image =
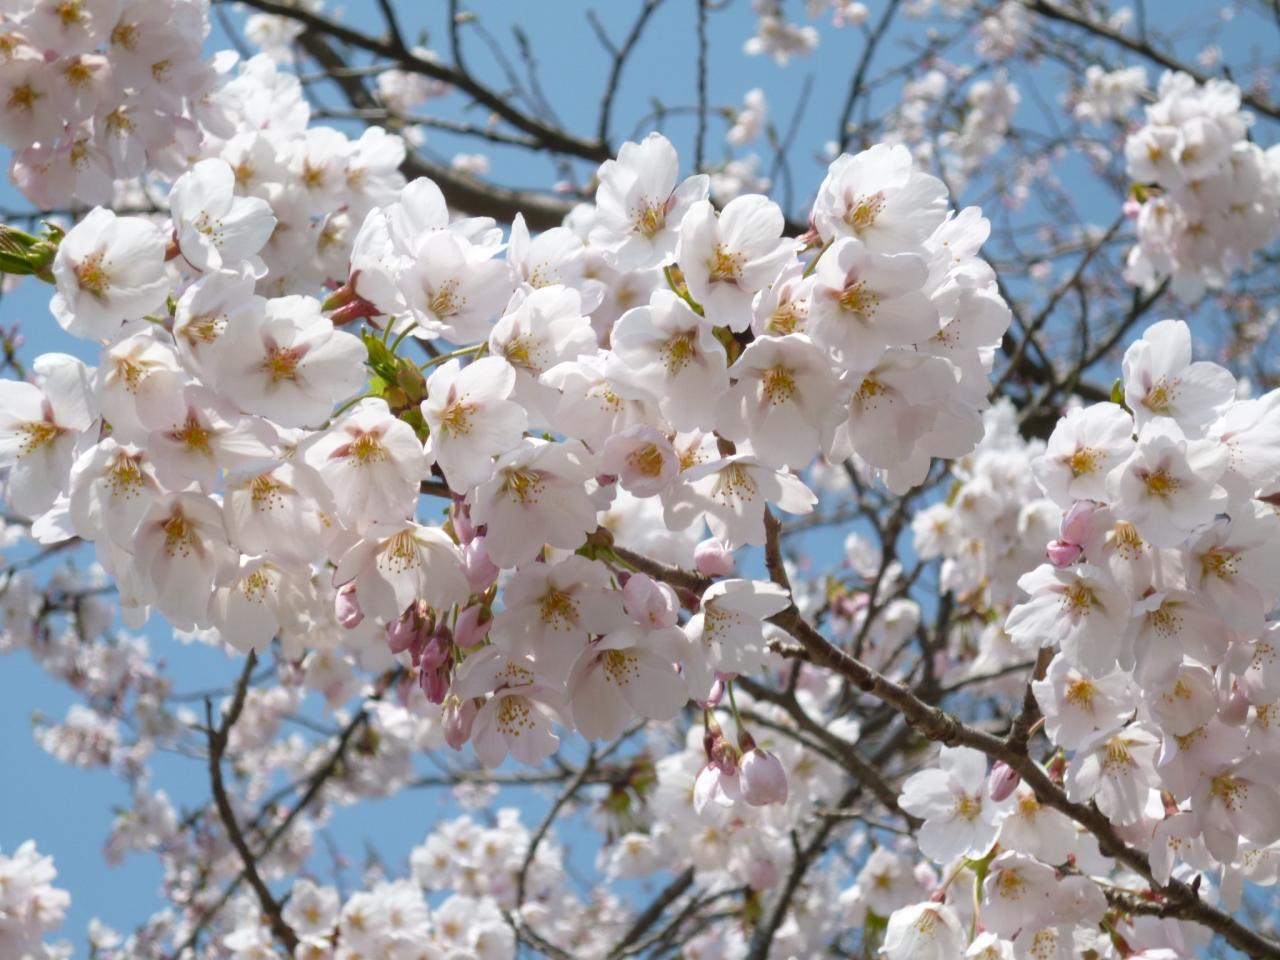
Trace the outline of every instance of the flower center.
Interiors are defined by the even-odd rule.
[[[289,348],[274,346],[269,348],[266,358],[261,366],[261,370],[269,375],[271,382],[275,384],[286,380],[296,382],[298,366],[305,352],[304,348],[298,347]]]
[[[1165,467],[1153,472],[1140,473],[1150,496],[1166,499],[1172,494],[1177,492],[1181,486],[1181,480],[1171,476]]]
[[[378,435],[373,433],[366,433],[361,435],[349,445],[348,459],[355,465],[362,465],[381,462],[387,459],[387,450],[381,445]]]
[[[881,383],[873,377],[867,377],[861,384],[855,396],[857,400],[864,403],[887,393],[887,388]]]
[[[519,737],[524,730],[532,730],[534,723],[532,712],[524,697],[518,696],[507,696],[502,698],[502,702],[498,709],[496,721],[498,729],[501,734]]]
[[[1004,899],[1020,899],[1026,888],[1026,884],[1018,874],[1010,869],[1001,872],[1000,877],[996,884],[998,895]]]
[[[1114,531],[1114,544],[1117,551],[1122,558],[1129,560],[1135,559],[1141,552],[1143,543],[1136,529],[1132,524],[1123,521],[1116,524]]]
[[[536,504],[544,487],[543,480],[537,472],[526,470],[506,470],[502,490],[511,496],[509,497],[523,505]]]
[[[110,35],[110,42],[114,45],[123,47],[131,51],[135,49],[137,43],[139,31],[137,25],[121,22],[112,31]]]
[[[784,336],[797,332],[807,318],[807,309],[802,305],[807,302],[802,300],[779,306],[770,316],[766,325],[766,333],[775,336]]]
[[[122,496],[126,499],[131,499],[136,495],[143,485],[143,476],[137,459],[127,454],[121,453],[117,458],[106,478],[106,482],[111,491],[112,496]]]
[[[429,300],[428,307],[437,318],[443,318],[457,313],[466,302],[466,298],[456,296],[456,282],[448,281],[439,288]]]
[[[1170,409],[1177,398],[1177,391],[1178,381],[1170,384],[1166,377],[1161,377],[1142,400],[1142,404],[1154,413],[1161,413],[1166,412]]]
[[[1070,469],[1074,477],[1078,477],[1098,472],[1100,456],[1097,451],[1089,447],[1080,447],[1066,460],[1066,464]]]
[[[205,455],[211,455],[211,450],[209,445],[210,433],[194,414],[189,414],[181,428],[173,433],[173,438],[191,449]]]
[[[9,98],[8,105],[10,109],[21,110],[28,112],[34,112],[36,101],[42,97],[28,82],[13,88]]]
[[[609,650],[604,652],[601,658],[602,669],[606,678],[612,683],[621,686],[638,679],[639,675],[637,658],[623,650]]]
[[[655,444],[649,443],[639,447],[630,454],[627,459],[628,464],[637,472],[646,477],[655,478],[661,475],[665,462],[662,452]]]
[[[712,260],[708,261],[709,273],[709,280],[713,282],[723,281],[734,282],[739,278],[746,259],[742,253],[726,251],[722,245],[716,245]]]
[[[420,566],[420,560],[411,531],[402,531],[389,539],[378,561],[378,567],[393,575],[403,574]]]
[[[251,499],[255,510],[270,510],[284,505],[284,497],[281,491],[283,487],[268,474],[255,477],[250,483]]]
[[[1148,619],[1153,630],[1158,634],[1167,638],[1176,636],[1179,631],[1181,620],[1179,616],[1163,604],[1159,609],[1147,615]]]
[[[1095,686],[1090,680],[1082,678],[1068,684],[1065,693],[1065,698],[1067,702],[1086,711],[1092,712],[1092,708]]]
[[[18,458],[25,457],[55,440],[63,431],[54,424],[47,421],[29,421],[18,426],[17,431],[23,438],[18,451]]]
[[[104,255],[100,252],[85,257],[74,269],[80,289],[87,292],[100,301],[104,300],[110,288],[110,277],[103,265]]]
[[[170,558],[177,557],[186,558],[190,556],[197,543],[195,527],[185,517],[182,513],[177,513],[166,522],[163,528],[166,535],[165,549]]]
[[[224,318],[213,315],[205,315],[194,317],[181,328],[181,334],[193,346],[197,343],[211,343],[217,340],[225,330],[226,322]]]
[[[757,491],[757,485],[747,471],[735,462],[718,471],[710,496],[725,504],[748,502],[753,501]]]
[[[1076,583],[1064,591],[1062,603],[1071,615],[1089,616],[1094,600],[1092,593],[1087,587],[1080,583]]]
[[[80,0],[66,0],[56,6],[55,11],[63,26],[68,27],[87,19]]]
[[[86,64],[83,58],[76,57],[67,67],[64,71],[64,76],[69,86],[78,88],[87,86],[92,80],[93,74]]]
[[[579,603],[572,595],[552,588],[540,600],[541,618],[544,624],[556,631],[574,629],[578,624]]]
[[[636,231],[647,238],[652,238],[665,227],[665,206],[661,204],[655,204],[646,199],[641,209],[633,214],[633,220]]]
[[[447,406],[441,418],[441,427],[444,433],[457,437],[469,434],[471,430],[470,421],[476,410],[476,405],[462,402],[456,402]]]
[[[848,208],[843,220],[856,232],[860,233],[872,226],[884,208],[886,200],[882,192],[878,192],[870,196],[861,196],[852,204]]]
[[[981,812],[982,806],[980,798],[973,797],[967,794],[960,794],[953,804],[952,812],[957,818],[969,821],[977,819]]]
[[[779,366],[766,371],[762,379],[764,393],[773,407],[792,399],[797,389],[797,383],[792,370]]]
[[[1109,772],[1116,772],[1120,768],[1136,765],[1126,743],[1122,739],[1117,738],[1109,741],[1105,748],[1102,763],[1103,769]]]
[[[695,358],[697,354],[697,348],[694,341],[694,333],[689,331],[675,335],[664,344],[660,351],[669,374],[674,375],[678,373],[690,364]]]
[[[263,570],[259,569],[243,580],[241,586],[246,600],[264,603],[269,589],[270,583]]]
[[[845,288],[838,299],[841,309],[854,315],[855,318],[868,323],[875,314],[880,301],[880,297],[868,289],[866,280],[858,280]]]
[[[1220,579],[1237,576],[1239,559],[1237,554],[1223,547],[1215,547],[1200,557],[1205,576],[1215,575]]]

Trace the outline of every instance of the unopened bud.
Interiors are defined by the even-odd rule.
[[[721,679],[716,679],[706,700],[696,700],[699,707],[705,710],[714,709],[719,706],[723,698],[726,688],[725,684]]]
[[[338,590],[335,600],[335,616],[339,623],[346,629],[353,629],[361,623],[364,617],[358,601],[355,589],[355,582],[351,581],[341,586]]]
[[[419,675],[419,683],[428,700],[434,704],[442,704],[448,695],[450,683],[448,672],[444,669],[422,670]]]
[[[733,572],[735,565],[733,553],[719,539],[712,538],[700,542],[695,548],[694,555],[696,568],[703,576],[712,577],[726,576]]]
[[[678,621],[680,605],[674,589],[642,573],[638,573],[629,577],[622,591],[625,611],[639,623],[652,629],[674,627]]]
[[[996,761],[992,769],[988,783],[988,789],[991,799],[996,802],[1003,801],[1012,795],[1022,780],[1019,774],[1002,761]]]
[[[424,672],[434,671],[440,668],[450,659],[453,648],[453,637],[447,625],[441,624],[432,634],[419,653],[415,658],[416,665]]]
[[[445,741],[454,751],[460,751],[470,738],[474,721],[478,711],[476,701],[470,698],[462,700],[455,696],[450,696],[446,700],[442,714],[442,724]]]
[[[1226,703],[1219,712],[1219,718],[1221,722],[1229,726],[1239,726],[1247,722],[1249,709],[1251,703],[1246,693],[1239,686],[1233,686],[1233,689]]]
[[[460,544],[465,545],[471,542],[476,537],[476,531],[470,520],[469,509],[460,497],[455,497],[450,509],[450,516],[454,532]]]
[[[493,622],[492,612],[484,604],[474,604],[463,609],[459,614],[455,625],[454,636],[457,646],[463,649],[469,649],[483,642]]]
[[[772,860],[762,857],[757,857],[752,860],[748,867],[747,883],[752,890],[762,890],[771,888],[777,884],[779,877],[776,864]]]
[[[398,654],[410,649],[416,645],[420,646],[429,637],[435,626],[434,619],[424,600],[416,600],[401,616],[386,626],[386,640],[392,653]]]
[[[757,806],[786,802],[788,795],[788,786],[786,773],[778,757],[760,748],[755,748],[744,754],[739,763],[739,780],[743,800],[750,805]]]
[[[462,546],[464,561],[463,571],[472,593],[482,593],[495,583],[500,571],[490,558],[485,545],[486,537],[477,536]]]
[[[1093,528],[1093,517],[1098,507],[1091,501],[1087,500],[1076,500],[1060,522],[1059,538],[1068,543],[1084,546],[1091,537]]]
[[[1079,544],[1071,543],[1061,540],[1056,540],[1049,543],[1046,550],[1046,554],[1051,564],[1056,567],[1063,568],[1072,564],[1080,557],[1083,552],[1082,548]]]

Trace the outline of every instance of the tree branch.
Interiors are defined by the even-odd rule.
[[[209,698],[205,700],[207,735],[209,749],[208,766],[215,803],[221,820],[229,838],[243,862],[243,874],[253,889],[275,936],[291,956],[299,945],[297,935],[283,918],[281,904],[275,898],[257,870],[256,861],[240,828],[225,788],[221,767],[222,758],[227,745],[229,733],[241,714],[246,696],[249,679],[256,661],[256,655],[250,651],[231,707],[220,726],[214,727],[212,704]]]

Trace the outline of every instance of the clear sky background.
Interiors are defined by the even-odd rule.
[[[100,853],[116,808],[130,805],[123,785],[105,770],[81,771],[58,763],[35,745],[30,732],[34,713],[61,719],[75,698],[20,654],[0,658],[0,850],[8,854],[29,837],[56,860],[60,885],[71,892],[72,904],[64,931],[84,956],[84,929],[92,916],[127,931],[164,905],[156,893],[161,877],[157,858],[133,856],[119,867],[107,868]],[[782,69],[766,57],[745,57],[741,50],[756,24],[748,0],[732,0],[725,10],[712,14],[709,97],[713,104],[738,105],[747,89],[764,87],[771,105],[770,120],[782,130],[788,125],[808,77],[813,76],[813,89],[792,156],[797,205],[804,204],[824,173],[823,145],[837,136],[837,118],[852,69],[865,41],[859,31],[822,29],[823,41],[813,56]],[[470,5],[514,60],[509,24],[519,23],[529,37],[546,97],[566,127],[587,136],[594,131],[602,84],[609,62],[585,16],[593,8],[615,40],[624,34],[639,4],[633,0],[477,0]],[[627,69],[614,113],[613,143],[626,139],[655,98],[670,108],[694,104],[694,5],[686,0],[666,0]],[[362,804],[335,816],[331,829],[349,854],[358,859],[368,843],[397,868],[438,817],[459,815],[457,804],[437,805],[443,794],[409,791],[389,800]],[[1218,14],[1219,5],[1191,0],[1161,0],[1147,5],[1159,14],[1161,28],[1183,34],[1180,53],[1191,58],[1215,31],[1227,26],[1222,42],[1228,61],[1249,59],[1278,41],[1274,23],[1262,34],[1227,24]],[[46,350],[73,352],[94,363],[93,346],[64,335],[47,313],[49,289],[32,281],[0,302],[0,324],[23,320],[27,360]],[[232,677],[239,664],[204,646],[181,647],[157,617],[145,631],[155,651],[171,665],[180,692],[221,686]],[[182,758],[156,757],[155,780],[178,803],[198,803],[209,795],[205,772],[199,764]],[[560,176],[545,159],[492,151],[496,181],[541,189]],[[431,48],[444,48],[443,3],[401,2],[404,34],[414,39],[425,27]],[[500,68],[473,35],[466,40],[469,62],[479,75],[501,87]],[[433,131],[427,148],[447,159],[459,152],[476,152],[477,146]],[[672,117],[665,129],[688,161],[694,120]],[[1018,81],[1040,83],[1049,96],[1065,87],[1063,70],[1049,65]],[[919,27],[909,24],[881,50],[880,68],[903,59],[902,38],[919,38]],[[724,120],[710,121],[707,156],[712,163],[726,158]],[[372,2],[346,3],[349,23],[378,23]],[[536,818],[542,803],[525,788],[504,799]],[[1100,198],[1097,221],[1108,222],[1116,213],[1110,198]],[[21,207],[21,199],[6,188],[0,196],[11,207]],[[883,0],[868,0],[873,20],[880,15]],[[767,169],[771,158],[767,143],[756,143]],[[799,0],[787,0],[793,17],[802,18]],[[589,167],[575,167],[580,182],[589,178]],[[221,31],[216,28],[210,45],[220,45]],[[1032,110],[1024,90],[1023,115]]]

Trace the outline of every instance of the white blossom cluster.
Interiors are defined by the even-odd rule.
[[[1280,470],[1280,391],[1242,400],[1233,375],[1213,362],[1193,362],[1191,335],[1186,323],[1170,320],[1154,324],[1124,355],[1122,388],[1114,401],[1068,410],[1043,448],[1014,446],[1045,496],[1025,503],[1017,525],[1031,532],[1061,518],[1045,562],[1016,581],[1025,599],[1011,610],[995,648],[1057,649],[1042,678],[1032,684],[1048,739],[1060,750],[1047,768],[1073,802],[1093,802],[1127,841],[1148,852],[1157,881],[1213,874],[1230,909],[1238,908],[1244,879],[1274,884],[1280,831],[1280,782],[1276,730],[1280,691],[1274,626],[1265,619],[1280,599],[1280,516],[1273,502]],[[918,837],[921,852],[944,865],[987,858],[980,918],[983,930],[1013,945],[989,944],[994,956],[1075,956],[1092,945],[1106,901],[1087,878],[1057,876],[1053,868],[1073,856],[1081,868],[1076,828],[1061,812],[1040,806],[1032,792],[1001,764],[988,779],[986,759],[974,749],[943,749],[940,769],[916,774],[905,783],[900,805],[925,820]],[[934,897],[934,905],[906,906],[891,919],[885,949],[894,960],[962,946],[964,920]],[[965,549],[954,529],[962,524],[969,481],[945,504],[916,515],[916,545],[945,555],[954,570],[964,562]],[[1155,925],[1123,935],[1133,950],[1167,948],[1168,929]],[[986,574],[1007,589],[1010,574],[987,562]],[[987,669],[1002,666],[985,648],[979,656]],[[1112,867],[1090,866],[1085,875],[1106,875]]]
[[[1125,211],[1134,217],[1138,242],[1128,256],[1129,281],[1150,291],[1167,278],[1174,292],[1183,300],[1196,302],[1210,289],[1221,289],[1234,270],[1251,270],[1256,252],[1280,234],[1280,146],[1265,150],[1247,137],[1254,117],[1241,109],[1241,90],[1228,80],[1214,79],[1200,86],[1189,75],[1169,72],[1160,79],[1157,101],[1146,108],[1147,123],[1128,138],[1125,147],[1129,176],[1138,184]]]
[[[438,187],[424,179],[405,186],[394,203],[368,211],[330,297],[261,295],[295,287],[316,264],[314,241],[276,213],[301,209],[316,223],[322,201],[361,210],[349,184],[393,183],[354,175],[348,142],[292,127],[306,118],[282,95],[266,102],[289,118],[278,135],[250,130],[237,134],[245,157],[293,136],[304,157],[301,176],[255,165],[248,181],[224,148],[175,180],[166,226],[96,208],[60,240],[52,265],[54,317],[73,335],[104,341],[96,369],[57,353],[37,360],[38,383],[3,382],[10,501],[46,545],[75,535],[92,542],[132,624],[157,611],[180,631],[213,630],[231,646],[262,652],[277,634],[288,651],[311,649],[307,683],[337,703],[354,693],[348,659],[370,669],[399,656],[433,703],[445,703],[446,737],[456,749],[470,738],[484,763],[539,762],[556,748],[555,724],[607,740],[635,714],[666,721],[689,700],[712,697],[721,677],[758,671],[764,646],[761,622],[790,602],[776,584],[727,579],[707,586],[684,621],[676,592],[645,574],[609,568],[609,543],[592,538],[618,493],[658,502],[668,531],[712,530],[696,561],[706,576],[727,575],[738,547],[763,544],[765,504],[802,514],[817,500],[798,475],[820,454],[837,461],[856,454],[898,492],[924,480],[933,457],[963,457],[981,440],[989,367],[1010,316],[978,251],[988,228],[976,209],[948,214],[943,184],[914,170],[907,149],[882,147],[837,159],[819,191],[808,237],[788,240],[778,205],[756,194],[713,208],[705,175],[678,182],[675,150],[659,135],[627,146],[601,167],[595,208],[533,238],[518,219],[507,242],[490,220],[451,220]],[[416,507],[423,485],[453,498],[447,526],[420,524]],[[609,318],[611,283],[649,285],[648,303]],[[259,58],[221,89],[265,84],[275,68]],[[396,350],[416,342],[435,356],[420,367]],[[611,271],[587,276],[588,249]],[[367,320],[363,340],[340,327]]]
[[[206,59],[200,50],[209,28],[205,6],[189,0],[33,0],[5,5],[0,31],[0,142],[16,152],[10,170],[12,182],[39,208],[48,209],[75,200],[87,205],[111,203],[115,180],[133,180],[148,170],[175,177],[187,168],[207,131],[231,132],[220,109],[206,99],[236,60],[234,53]]]
[[[0,956],[17,960],[61,960],[71,955],[71,946],[66,941],[49,945],[44,942],[45,935],[60,928],[71,899],[67,892],[51,885],[57,874],[51,858],[38,853],[32,840],[20,846],[11,856],[0,854]]]
[[[282,922],[298,937],[298,960],[514,960],[521,937],[578,958],[616,957],[632,920],[624,885],[692,874],[684,909],[738,897],[744,918],[787,889],[769,957],[814,957],[854,928],[892,960],[1190,958],[1207,942],[1204,927],[1108,904],[1154,887],[1004,765],[967,746],[863,760],[895,737],[893,711],[860,727],[849,705],[881,683],[951,695],[973,684],[1014,702],[1031,670],[1043,775],[1149,858],[1156,886],[1175,878],[1239,910],[1244,885],[1280,879],[1280,634],[1270,620],[1280,596],[1280,390],[1254,399],[1223,366],[1192,360],[1190,328],[1166,319],[1128,348],[1113,401],[1068,409],[1045,442],[1024,439],[1011,402],[989,400],[994,357],[1012,317],[980,249],[991,229],[977,207],[950,210],[947,188],[897,141],[834,157],[800,228],[767,196],[755,154],[682,179],[675,147],[659,133],[623,144],[561,226],[542,231],[456,214],[431,179],[403,180],[404,141],[371,127],[358,141],[312,121],[298,78],[282,70],[296,23],[267,16],[253,21],[260,57],[199,59],[207,10],[186,0],[27,0],[5,15],[0,54],[0,140],[19,150],[12,177],[39,206],[67,196],[96,206],[70,229],[32,238],[6,227],[0,256],[53,285],[51,315],[96,361],[47,352],[25,380],[0,380],[0,459],[8,508],[0,546],[93,544],[94,565],[48,583],[16,563],[0,586],[0,652],[23,648],[85,699],[35,737],[59,761],[119,772],[133,791],[106,841],[107,859],[156,853],[172,904],[127,939],[101,926],[90,932],[98,960],[196,956],[200,960],[278,958]],[[1168,75],[1128,149],[1139,240],[1129,264],[1134,282],[1196,298],[1278,233],[1280,154],[1253,146],[1236,87]],[[399,880],[371,866],[350,894],[311,873],[333,809],[420,786],[416,757],[457,761],[454,797],[472,814],[436,823]],[[603,791],[598,869],[615,886],[577,892],[556,835],[487,805],[507,761],[567,776],[561,752],[570,733],[593,744],[576,786]],[[903,504],[894,533],[845,541],[852,584],[809,577],[770,553],[768,579],[733,575],[778,519],[807,516],[837,480]],[[158,614],[180,637],[275,661],[204,717],[178,705],[147,643],[115,628],[116,612],[133,631]],[[0,862],[0,958],[65,956],[42,942],[69,902],[30,843]],[[949,175],[975,175],[1004,144],[1021,95],[1002,68],[971,85],[961,129],[935,141]],[[212,755],[218,720],[234,715],[224,746],[234,780],[223,808],[183,811],[149,781],[156,749]],[[1122,121],[1146,86],[1143,71],[1089,72],[1073,108],[1082,122]],[[1035,26],[1025,3],[1005,1],[974,13],[978,50],[997,63],[1022,55]],[[783,60],[813,50],[818,32],[789,22],[777,0],[756,0],[760,29],[747,48]],[[955,79],[941,62],[908,87],[894,139],[913,143]],[[737,960],[751,952],[751,924],[733,915],[678,944],[684,960]],[[861,687],[809,662],[791,617],[839,636],[833,652],[884,676]],[[376,78],[384,103],[405,109],[448,89],[391,69]],[[278,919],[248,890],[235,825],[261,850],[253,866],[286,897]],[[769,104],[755,89],[733,113],[727,143],[746,148],[766,129]],[[808,874],[800,839],[815,822],[840,840]],[[864,4],[814,0],[806,13],[862,28]],[[837,826],[863,814],[859,790],[911,828]],[[126,192],[154,201],[158,212],[121,216],[106,206]],[[325,787],[295,809],[277,799],[314,778]],[[954,607],[935,650],[912,644]],[[911,591],[933,569],[939,610]],[[488,159],[464,154],[454,169],[479,176]],[[323,724],[303,709],[311,693],[324,702]],[[889,556],[904,529],[916,556]],[[968,15],[968,0],[940,0],[946,14]]]

